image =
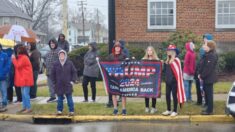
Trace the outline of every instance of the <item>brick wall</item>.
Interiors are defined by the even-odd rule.
[[[168,38],[170,32],[149,32],[147,29],[147,0],[116,0],[116,39],[122,38],[129,42],[162,42]],[[177,19],[176,30],[190,30],[199,35],[206,33],[212,33],[214,36],[216,41],[219,41],[220,43],[227,42],[235,42],[235,31],[216,31],[215,26],[215,0],[177,0],[177,9],[176,15]]]

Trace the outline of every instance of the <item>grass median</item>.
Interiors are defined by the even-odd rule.
[[[214,89],[214,94],[227,94],[230,89],[232,85],[232,82],[219,82],[215,84]],[[40,86],[43,83],[44,83],[44,86],[40,87],[38,87],[38,91],[37,96],[42,97],[48,97],[49,95],[49,91],[47,86],[45,86],[46,82],[47,81],[43,81],[43,82],[40,82]],[[96,86],[97,84],[97,96],[106,96],[106,95],[103,83],[102,81],[97,81]],[[73,90],[74,88],[73,96],[83,96],[83,91],[82,84],[80,83],[75,85],[74,86]],[[162,83],[161,88],[162,95],[163,94],[165,94],[165,83]],[[192,90],[192,94],[195,94],[196,92],[195,84],[193,84]],[[91,91],[90,86],[88,86],[89,96],[91,96]]]
[[[113,109],[114,108],[107,108],[106,109],[105,104],[97,103],[76,103],[75,106],[75,114],[78,115],[112,115]],[[44,105],[38,104],[33,104],[32,109],[33,107],[33,114],[42,115],[55,115],[56,113],[56,103],[52,103],[48,104],[42,104]],[[143,102],[128,102],[127,100],[127,111],[128,115],[149,115],[151,114],[145,113],[145,109],[144,100],[143,98]],[[185,104],[184,105],[182,109],[179,109],[178,107],[178,111],[179,115],[197,115],[201,113],[202,107],[200,106],[198,106],[193,103],[187,103]],[[222,115],[225,114],[225,102],[223,101],[218,101],[214,102],[214,114],[218,115]],[[153,115],[159,115],[164,111],[166,110],[166,103],[164,102],[157,102],[157,106],[158,112],[155,114]],[[62,114],[68,114],[68,109],[67,104],[64,103],[64,113]],[[119,106],[119,114],[121,111],[121,106]]]

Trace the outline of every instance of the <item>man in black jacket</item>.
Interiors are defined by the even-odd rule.
[[[217,81],[216,68],[217,63],[218,59],[215,48],[216,48],[216,43],[213,41],[208,41],[203,47],[206,53],[204,58],[203,59],[200,67],[199,72],[198,78],[203,82],[203,88],[205,92],[205,99],[207,106],[205,110],[200,114],[205,115],[209,115],[213,114],[213,84]]]

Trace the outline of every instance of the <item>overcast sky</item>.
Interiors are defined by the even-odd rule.
[[[93,11],[93,10],[98,8],[102,13],[103,15],[104,13],[105,19],[105,23],[107,27],[108,24],[108,0],[82,0],[87,2],[84,2],[88,4],[84,6],[88,9],[87,10]],[[82,1],[80,0],[68,0],[68,3],[69,9],[78,9],[78,1]]]

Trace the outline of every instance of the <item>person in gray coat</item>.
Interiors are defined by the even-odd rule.
[[[97,63],[96,58],[98,55],[97,51],[96,42],[91,42],[93,43],[89,43],[89,51],[85,54],[84,59],[84,65],[83,78],[82,87],[83,85],[84,101],[82,102],[88,102],[88,87],[87,87],[89,82],[90,82],[92,94],[92,102],[95,102],[96,96],[96,79],[98,78],[99,72],[99,68]]]

